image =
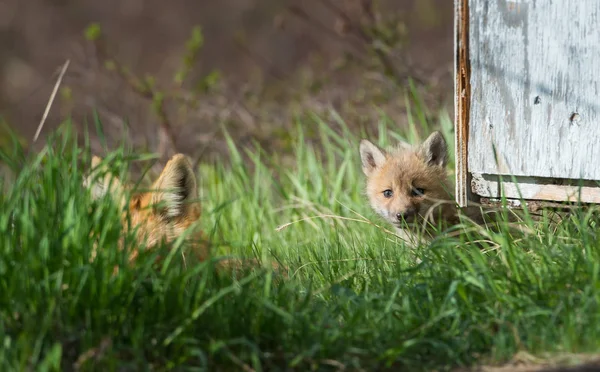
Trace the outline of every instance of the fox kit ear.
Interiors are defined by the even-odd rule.
[[[362,168],[365,175],[369,176],[376,168],[380,166],[384,163],[386,159],[386,155],[385,150],[381,149],[376,145],[365,139],[360,141],[360,153],[362,164]]]
[[[103,159],[97,156],[92,156],[91,165],[92,170],[88,176],[84,178],[83,186],[90,190],[93,199],[98,199],[107,194],[111,194],[116,199],[122,193],[123,189],[121,182],[117,177],[111,174],[105,165],[101,165],[102,160]]]
[[[196,179],[190,163],[183,154],[176,154],[167,163],[160,176],[154,184],[151,201],[152,205],[168,218],[175,218],[184,216],[188,213],[189,207],[188,203],[191,199],[195,199],[197,195],[196,183]]]
[[[435,131],[427,138],[421,146],[421,154],[427,163],[427,164],[432,166],[435,165],[445,167],[447,162],[447,145],[445,140],[443,136],[440,131]]]

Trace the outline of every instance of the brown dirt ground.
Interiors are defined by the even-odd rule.
[[[510,362],[500,365],[482,365],[465,369],[458,369],[454,372],[585,372],[600,371],[600,355],[596,354],[572,354],[568,353],[548,356],[546,357],[535,357],[525,352],[518,352]]]
[[[62,117],[71,116],[79,127],[97,109],[107,133],[109,148],[124,138],[139,149],[156,150],[159,120],[151,109],[151,102],[132,91],[131,86],[105,69],[96,49],[83,38],[83,30],[92,22],[99,22],[111,46],[111,55],[140,76],[152,75],[162,87],[170,85],[175,71],[180,64],[185,42],[195,24],[202,25],[206,42],[193,71],[192,80],[216,68],[224,78],[215,93],[191,96],[194,107],[168,107],[169,118],[174,129],[176,149],[193,157],[224,153],[224,143],[219,133],[222,123],[229,129],[238,143],[249,144],[253,140],[284,151],[289,140],[285,135],[297,116],[313,110],[327,118],[330,108],[336,109],[352,128],[373,128],[379,114],[376,107],[403,125],[407,123],[404,91],[382,75],[380,69],[352,63],[342,66],[345,55],[351,54],[360,59],[369,58],[355,37],[347,36],[339,25],[339,18],[321,0],[293,1],[228,0],[217,2],[186,0],[161,1],[157,0],[108,0],[101,2],[90,0],[5,0],[0,3],[0,101],[0,114],[29,142],[35,132],[53,87],[57,69],[69,58],[71,63],[42,133],[42,137],[57,127]],[[381,13],[397,15],[408,30],[407,44],[391,53],[396,67],[405,67],[408,74],[421,77],[429,86],[421,89],[432,111],[444,106],[452,111],[453,12],[452,3],[444,0],[381,0],[385,10]],[[360,19],[358,8],[362,0],[335,1],[353,19]],[[289,10],[290,5],[302,8],[295,16]],[[102,152],[99,143],[95,142],[95,151]],[[184,84],[183,91],[192,89]]]

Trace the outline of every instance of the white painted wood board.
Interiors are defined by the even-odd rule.
[[[600,203],[600,188],[598,183],[593,181],[584,181],[562,182],[555,180],[548,180],[530,177],[505,177],[501,180],[499,176],[494,176],[474,173],[472,176],[471,185],[474,193],[482,197],[497,198],[503,196],[507,198],[516,199],[544,201],[571,202],[594,203]]]
[[[468,28],[470,67],[470,103],[468,125],[468,172],[472,174],[498,174],[535,177],[600,180],[600,0],[468,0],[469,14]],[[494,146],[498,156],[497,165]]]

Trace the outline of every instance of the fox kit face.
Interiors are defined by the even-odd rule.
[[[363,172],[367,177],[366,191],[371,207],[380,215],[400,230],[404,223],[418,223],[428,216],[437,217],[436,213],[443,209],[444,204],[440,205],[439,201],[446,201],[450,199],[446,182],[447,145],[441,133],[436,131],[429,136],[421,146],[414,147],[404,144],[389,152],[382,149],[367,140],[362,140],[360,144],[360,152]]]
[[[102,178],[90,176],[86,179],[85,185],[90,188],[93,198],[99,198],[108,192],[121,207],[128,208],[132,227],[137,229],[137,236],[139,241],[145,241],[150,248],[163,240],[169,242],[174,240],[181,235],[200,218],[200,206],[197,199],[196,179],[190,164],[186,157],[178,153],[169,160],[158,178],[151,187],[150,191],[141,193],[134,193],[128,200],[124,193],[129,187],[122,185],[119,179],[108,174]],[[92,160],[92,168],[98,169],[101,162],[99,157],[94,156]],[[125,214],[122,222],[125,229],[128,225]],[[129,260],[135,259],[137,251],[133,251]],[[198,252],[202,260],[205,252]]]

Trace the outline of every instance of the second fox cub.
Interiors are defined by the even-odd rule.
[[[128,198],[127,193],[134,190],[130,187],[121,183],[119,179],[109,173],[102,165],[102,159],[96,156],[92,158],[92,173],[84,182],[91,192],[93,198],[98,198],[108,194],[124,211],[121,222],[125,230],[130,226],[136,230],[137,240],[146,242],[146,246],[151,249],[161,242],[172,242],[183,234],[188,233],[187,229],[193,229],[189,235],[186,244],[191,250],[197,260],[202,261],[210,257],[209,245],[198,227],[201,209],[198,199],[196,178],[190,163],[183,154],[177,154],[170,159],[148,192],[135,192]],[[228,259],[219,262],[218,267],[222,269],[247,269],[261,266],[260,261],[253,259]],[[135,261],[138,255],[138,249],[133,249],[129,254],[129,262]],[[270,266],[281,271],[285,275],[287,270],[274,262]],[[127,220],[129,216],[131,225]]]
[[[456,211],[446,170],[447,158],[447,144],[441,133],[437,131],[429,136],[420,146],[413,146],[403,143],[391,150],[387,151],[366,140],[362,140],[360,144],[360,153],[363,171],[367,178],[366,191],[371,207],[388,222],[392,224],[404,239],[411,239],[415,238],[410,232],[431,223],[435,225],[439,222],[448,222],[455,219]]]
[[[196,179],[190,164],[186,157],[179,153],[169,160],[149,192],[137,193],[128,198],[127,191],[134,191],[130,187],[123,184],[117,177],[113,176],[101,167],[102,159],[96,156],[92,157],[92,167],[94,172],[107,172],[101,177],[92,173],[87,179],[85,183],[90,190],[93,198],[98,198],[108,194],[124,210],[128,210],[132,228],[137,228],[136,232],[138,241],[145,241],[149,249],[162,241],[171,242],[181,235],[188,229],[194,227],[200,217],[200,205],[197,199],[197,190]],[[208,255],[207,245],[203,243],[201,231],[195,230],[190,237],[190,243],[195,254],[199,260],[204,260]],[[129,257],[130,261],[134,261],[138,254],[138,250],[132,250]],[[127,229],[127,214],[124,214],[122,224]]]

